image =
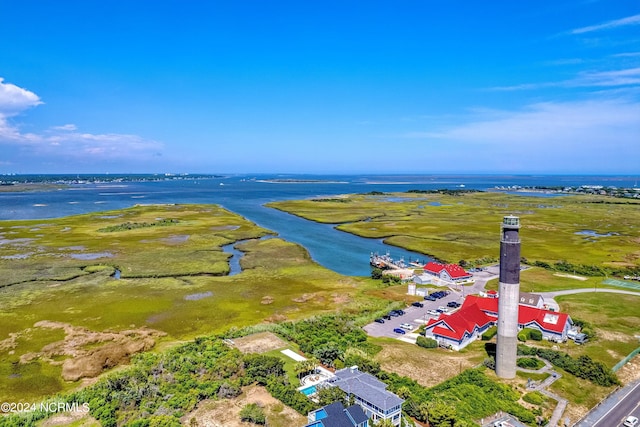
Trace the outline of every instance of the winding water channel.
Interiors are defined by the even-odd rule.
[[[403,258],[407,261],[419,259],[425,262],[426,256],[385,244],[379,240],[363,238],[336,230],[333,225],[316,223],[264,206],[268,202],[284,200],[331,196],[350,193],[391,192],[405,192],[412,189],[426,190],[448,188],[486,189],[498,186],[527,185],[570,185],[600,182],[596,180],[612,178],[583,177],[478,176],[359,176],[313,177],[309,180],[289,181],[233,176],[219,179],[162,181],[156,182],[127,182],[77,185],[65,190],[0,193],[0,219],[27,219],[50,218],[93,212],[126,208],[139,203],[211,203],[218,204],[265,228],[275,231],[279,237],[298,244],[306,248],[313,260],[327,268],[345,275],[361,276],[370,275],[369,256],[371,252],[388,253],[394,258]],[[236,253],[232,260],[234,275],[240,265],[234,266],[241,255]]]

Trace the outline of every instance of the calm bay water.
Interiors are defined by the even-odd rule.
[[[463,188],[484,190],[500,186],[563,186],[596,185],[623,187],[633,187],[638,177],[566,176],[476,176],[458,175],[438,176],[434,175],[408,176],[271,176],[232,176],[218,179],[182,180],[151,182],[133,182],[77,185],[65,190],[40,192],[0,193],[0,220],[53,218],[84,213],[125,208],[136,204],[159,203],[215,203],[243,216],[261,226],[277,232],[281,238],[303,245],[316,262],[341,274],[361,276],[370,274],[368,261],[370,252],[389,253],[395,258],[403,257],[406,261],[419,259],[425,261],[425,256],[387,245],[378,240],[363,238],[335,230],[332,225],[317,223],[262,206],[271,201],[376,191],[385,192],[402,192],[414,189],[426,190]],[[273,179],[307,181],[301,182],[272,182]],[[548,194],[534,193],[544,197]]]

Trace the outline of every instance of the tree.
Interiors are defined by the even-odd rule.
[[[394,427],[394,425],[390,419],[382,419],[373,425],[376,427]]]
[[[371,274],[371,278],[374,279],[378,280],[382,278],[383,276],[383,271],[379,268],[373,268]]]
[[[246,369],[247,376],[263,385],[266,384],[267,378],[270,376],[280,376],[284,375],[284,363],[281,359],[272,356],[258,355],[251,354],[244,357],[245,371]]]
[[[337,344],[333,342],[329,342],[323,346],[316,349],[313,353],[314,357],[318,359],[325,365],[329,366],[333,366],[335,360],[340,358],[343,354],[342,349],[338,348]]]
[[[406,400],[407,399],[410,397],[411,397],[411,390],[406,386],[401,386],[396,390],[395,394],[399,396],[401,398]]]
[[[447,427],[455,425],[456,417],[456,413],[455,409],[450,405],[443,402],[432,402],[428,408],[429,420],[430,426],[435,427]]]
[[[319,406],[326,406],[330,404],[338,401],[342,403],[343,405],[348,406],[348,400],[345,392],[338,387],[322,387],[318,389],[317,395]]]
[[[266,422],[266,417],[262,408],[255,403],[245,405],[240,412],[240,417],[242,421],[246,421],[251,422],[255,424],[264,425]]]

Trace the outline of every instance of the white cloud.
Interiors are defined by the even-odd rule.
[[[640,85],[640,67],[610,71],[585,71],[580,73],[573,79],[555,82],[528,83],[516,85],[489,88],[489,90],[498,91],[532,90],[553,87],[575,88],[576,87],[603,87],[626,86]]]
[[[454,162],[472,162],[477,169],[482,164],[491,169],[506,171],[597,172],[606,170],[610,172],[633,171],[640,172],[640,143],[640,103],[621,100],[591,101],[574,102],[551,102],[532,104],[518,111],[496,111],[494,119],[487,116],[453,127],[427,132],[408,132],[402,136],[411,139],[422,138],[431,149],[430,154],[440,162],[446,162],[448,157],[454,157]]]
[[[625,53],[621,53],[612,55],[614,57],[636,57],[640,56],[640,52],[623,52]]]
[[[55,126],[51,128],[52,130],[67,131],[73,131],[77,130],[77,126],[73,124],[68,124],[60,126]]]
[[[636,25],[640,24],[640,14],[616,20],[609,21],[604,23],[575,29],[570,31],[570,34],[582,34],[590,32],[614,28],[631,25]]]
[[[633,85],[640,84],[640,67],[634,68],[620,70],[600,72],[588,72],[582,73],[574,80],[565,83],[570,86],[612,86]]]
[[[3,83],[4,79],[0,77],[0,116],[6,117],[15,115],[29,108],[43,103],[35,93],[19,87],[10,83]]]
[[[20,128],[11,123],[11,118],[34,106],[42,104],[40,98],[34,93],[15,85],[6,83],[0,77],[0,145],[10,148],[12,152],[19,152],[22,158],[33,159],[45,159],[65,164],[69,161],[99,164],[106,161],[139,161],[156,157],[163,147],[161,143],[134,135],[113,133],[103,134],[94,134],[79,131],[77,126],[73,124],[68,124],[52,127],[41,133],[27,133],[21,132]]]

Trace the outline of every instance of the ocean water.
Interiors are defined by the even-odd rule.
[[[369,256],[371,252],[388,253],[395,258],[426,261],[426,256],[384,244],[379,240],[362,238],[336,230],[329,224],[320,224],[265,207],[265,202],[354,193],[385,192],[401,192],[412,190],[458,189],[462,188],[484,190],[500,186],[564,186],[597,185],[623,187],[634,187],[638,177],[590,176],[560,176],[438,175],[358,175],[350,176],[252,175],[202,179],[190,179],[148,182],[126,182],[74,185],[68,189],[38,192],[0,193],[0,220],[53,218],[77,214],[126,208],[137,204],[160,203],[212,203],[221,205],[261,226],[277,232],[280,237],[304,246],[316,262],[341,274],[360,276],[369,275]],[[553,196],[545,193],[532,193],[541,197]]]

